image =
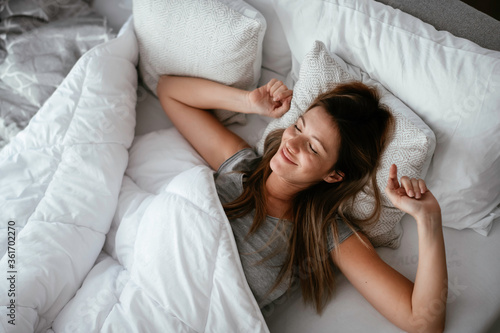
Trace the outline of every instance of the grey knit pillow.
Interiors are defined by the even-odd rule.
[[[133,4],[134,25],[139,45],[140,58],[139,63],[140,74],[147,87],[155,94],[159,76],[163,74],[198,77],[208,79],[242,89],[252,89],[256,87],[260,76],[262,57],[262,42],[266,27],[265,19],[259,12],[243,1],[217,0],[202,0],[186,1],[168,0],[164,1],[136,0]],[[226,111],[217,111],[216,115],[227,124],[233,122],[244,122],[244,115]]]
[[[389,107],[395,119],[395,130],[381,158],[380,166],[377,172],[377,183],[382,195],[382,209],[379,221],[369,226],[359,226],[368,237],[374,246],[386,246],[394,248],[398,247],[402,233],[402,229],[399,223],[404,213],[394,207],[384,192],[388,177],[390,164],[395,163],[398,167],[398,176],[406,175],[410,177],[423,178],[427,171],[435,146],[435,136],[428,126],[410,109],[381,85],[359,70],[346,64],[341,58],[329,53],[325,46],[322,42],[316,41],[302,63],[300,69],[299,78],[295,86],[290,110],[282,118],[271,121],[265,131],[258,148],[262,151],[264,139],[273,129],[285,128],[296,122],[298,117],[304,113],[312,102],[320,94],[330,90],[340,83],[357,80],[369,85],[376,86],[381,96],[381,102]],[[375,202],[372,190],[367,186],[363,192],[359,193],[354,200],[349,213],[356,217],[361,218],[368,216],[372,210]]]

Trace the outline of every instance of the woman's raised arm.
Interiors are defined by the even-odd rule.
[[[331,253],[335,263],[349,280],[374,307],[394,324],[408,332],[440,332],[444,331],[447,296],[447,271],[440,208],[438,202],[426,186],[424,181],[402,177],[400,185],[397,179],[397,169],[394,164],[391,168],[386,193],[396,207],[413,216],[417,222],[419,245],[419,259],[415,283],[411,282],[383,261],[371,246],[367,247],[356,237],[350,237]],[[369,244],[367,239],[363,234],[362,239]]]
[[[204,79],[187,77],[161,76],[157,88],[157,94],[165,112],[179,131],[208,163],[216,171],[224,161],[238,151],[249,146],[245,141],[222,125],[207,109],[222,109],[244,113],[255,113],[273,117],[279,117],[289,109],[292,92],[280,81],[273,79],[266,85],[250,92],[228,86]]]

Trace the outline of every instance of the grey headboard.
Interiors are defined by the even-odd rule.
[[[500,51],[500,22],[492,17],[458,0],[376,0],[382,3],[386,4],[417,17],[423,21],[432,25],[438,30],[444,30],[449,32],[456,36],[468,39],[485,48]]]

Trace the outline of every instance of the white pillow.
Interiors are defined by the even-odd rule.
[[[354,67],[348,67],[342,59],[328,52],[323,42],[316,41],[302,63],[298,80],[294,88],[294,94],[290,110],[282,118],[271,121],[266,130],[264,136],[274,129],[287,127],[294,123],[307,109],[318,95],[334,88],[337,84],[357,80],[369,85],[376,86],[381,96],[381,102],[389,107],[396,120],[394,134],[382,156],[379,168],[377,172],[377,182],[382,195],[382,207],[380,219],[377,223],[367,226],[361,226],[362,230],[370,239],[374,246],[398,247],[402,230],[399,223],[404,213],[394,207],[384,192],[388,177],[390,164],[396,163],[398,167],[398,176],[406,175],[410,177],[424,178],[435,147],[435,137],[431,130],[411,110],[374,80]],[[368,188],[357,196],[351,213],[358,218],[367,217],[373,209],[375,201]],[[259,144],[259,150],[263,145],[263,140]]]
[[[457,229],[472,228],[485,236],[489,231],[500,201],[500,52],[485,49],[467,40],[456,37],[445,31],[437,31],[431,26],[410,15],[375,1],[353,0],[325,0],[309,2],[290,2],[283,0],[274,0],[274,4],[291,48],[295,64],[300,64],[313,41],[320,40],[324,42],[329,51],[359,67],[386,87],[423,119],[436,134],[437,146],[426,179],[428,185],[440,202],[443,215],[443,225]]]
[[[252,89],[256,87],[260,76],[262,57],[262,43],[266,28],[266,21],[258,11],[243,1],[215,0],[171,1],[136,0],[133,4],[134,25],[139,44],[140,59],[139,64],[140,75],[148,88],[155,94],[159,76],[163,74],[200,77],[243,89]],[[245,115],[218,111],[219,118],[227,123],[245,120]],[[226,121],[230,116],[234,116],[230,121]]]
[[[265,18],[267,23],[267,27],[263,42],[263,52],[262,67],[277,74],[277,76],[282,76],[284,77],[290,72],[292,64],[291,57],[291,52],[289,47],[282,27],[271,1],[267,0],[246,0],[246,2],[257,9]],[[265,85],[268,81],[261,82]]]

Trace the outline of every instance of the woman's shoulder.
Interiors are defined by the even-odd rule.
[[[353,226],[353,229],[344,221],[341,216],[337,214],[335,217],[335,228],[337,233],[338,241],[338,246],[349,237],[354,234],[354,229],[356,232],[360,230],[357,226]],[[332,230],[332,228],[327,228],[327,248],[329,253],[335,248],[337,244],[336,244]]]
[[[223,174],[234,172],[247,172],[253,170],[257,165],[261,158],[261,156],[252,148],[245,148],[240,150],[223,162],[217,171],[215,175],[217,177]]]
[[[214,176],[215,183],[217,192],[222,203],[225,203],[233,201],[242,193],[245,173],[254,169],[260,160],[260,156],[251,148],[244,148],[233,155],[221,164]]]

